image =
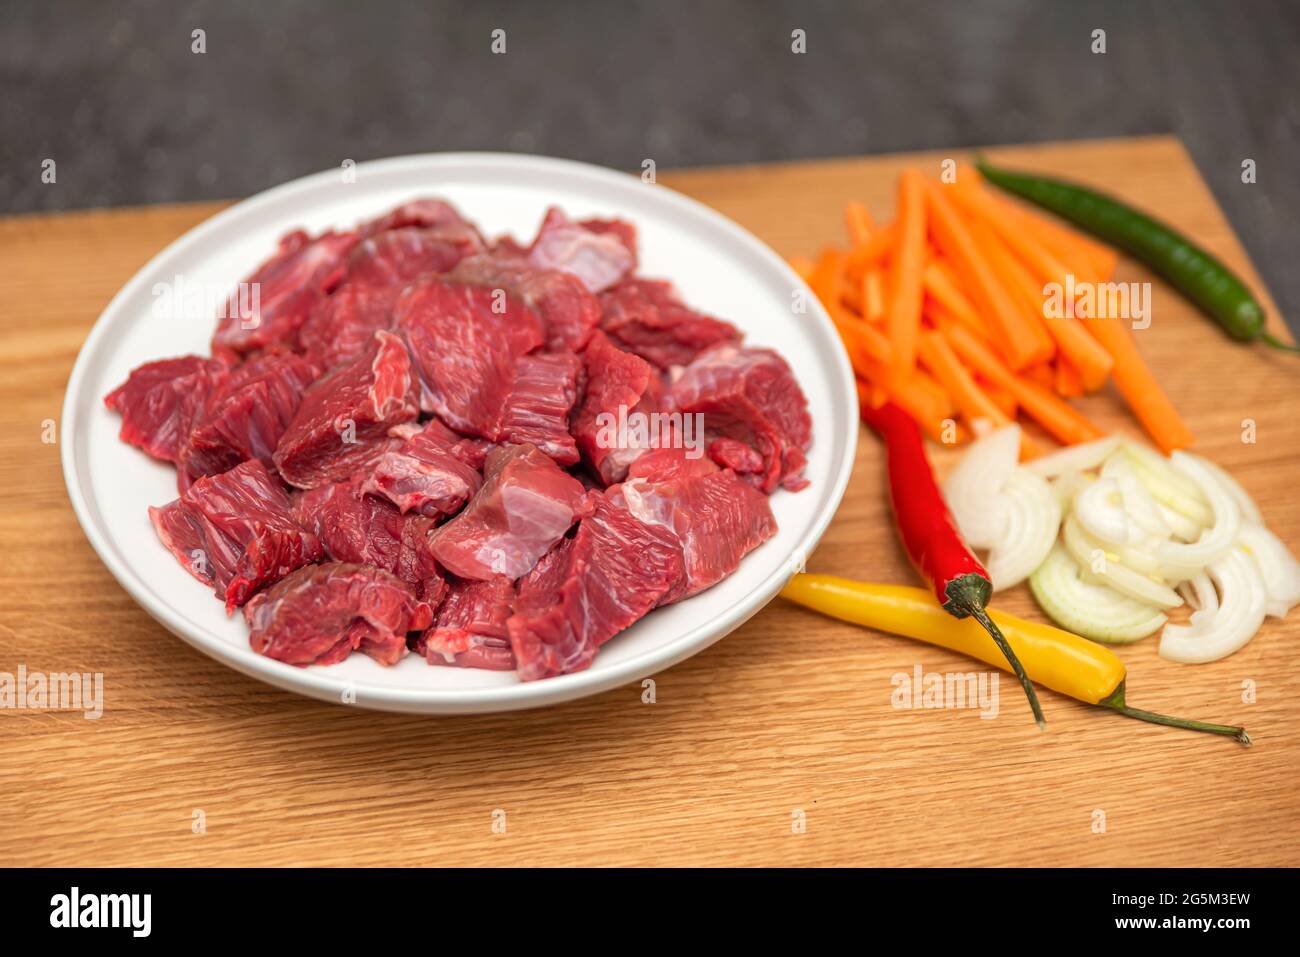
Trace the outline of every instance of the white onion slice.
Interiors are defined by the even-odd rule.
[[[1123,442],[1121,448],[1134,466],[1138,476],[1157,501],[1187,516],[1204,527],[1213,523],[1212,512],[1196,484],[1171,466],[1169,461],[1155,451],[1131,442]]]
[[[1224,490],[1233,498],[1241,512],[1244,521],[1253,523],[1261,526],[1265,524],[1257,504],[1235,478],[1219,465],[1203,457],[1184,452],[1184,456],[1195,459],[1209,470],[1219,481]]]
[[[1103,477],[1083,488],[1077,493],[1073,502],[1072,513],[1086,531],[1099,540],[1110,546],[1128,545],[1130,532],[1128,518],[1121,497],[1119,484],[1115,479]]]
[[[1175,537],[1187,542],[1195,541],[1200,535],[1203,527],[1192,519],[1161,503],[1156,504],[1162,518],[1168,526]]]
[[[1157,546],[1155,555],[1162,567],[1162,573],[1171,580],[1181,581],[1191,577],[1223,556],[1231,549],[1241,528],[1241,510],[1229,492],[1201,459],[1176,450],[1171,457],[1172,465],[1198,485],[1212,512],[1213,520],[1196,541],[1189,543],[1166,541]]]
[[[1209,567],[1208,572],[1219,591],[1219,605],[1213,611],[1207,608],[1194,612],[1187,625],[1166,624],[1161,636],[1158,653],[1164,658],[1183,663],[1203,663],[1221,659],[1236,652],[1257,633],[1265,617],[1266,596],[1265,587],[1259,568],[1243,548],[1235,547]]]
[[[1051,550],[1059,529],[1061,512],[1060,507],[1045,479],[1023,469],[1016,469],[1003,487],[1002,495],[1007,505],[1007,523],[1003,538],[991,547],[985,565],[995,591],[1006,589],[1024,580],[1040,565]]]
[[[1101,582],[1138,601],[1166,609],[1181,606],[1184,600],[1171,588],[1123,564],[1118,554],[1106,549],[1087,534],[1072,515],[1064,522],[1062,541],[1066,550],[1078,563],[1085,580]],[[1102,561],[1094,561],[1099,552]]]
[[[1081,578],[1079,565],[1058,543],[1030,578],[1030,588],[1040,606],[1051,619],[1068,630],[1094,640],[1110,643],[1130,643],[1152,634],[1168,621],[1168,617],[1158,608],[1135,600],[1104,585],[1091,583]]]
[[[1011,424],[994,431],[972,443],[945,481],[943,488],[944,497],[961,534],[968,545],[978,548],[990,548],[1004,538],[1008,520],[1008,506],[1002,497],[1003,486],[1018,468],[1021,431],[1019,425]]]
[[[1121,455],[1116,455],[1108,459],[1101,471],[1103,477],[1114,479],[1120,488],[1126,513],[1131,520],[1129,544],[1141,544],[1145,539],[1165,540],[1171,536],[1172,530],[1160,510],[1160,506],[1147,488],[1138,477],[1137,472],[1128,459]]]
[[[1213,583],[1208,575],[1203,571],[1181,584],[1178,590],[1193,610],[1213,612],[1218,609],[1218,598]]]
[[[1093,441],[1066,447],[1028,462],[1024,467],[1030,471],[1045,478],[1053,478],[1071,472],[1089,471],[1098,467],[1119,447],[1119,437],[1114,435]]]
[[[1285,617],[1294,606],[1300,602],[1300,563],[1278,537],[1264,526],[1251,522],[1243,523],[1237,543],[1244,547],[1257,565],[1265,586],[1266,598],[1266,613],[1276,617]]]
[[[1068,471],[1049,481],[1063,516],[1069,513],[1073,507],[1073,501],[1078,492],[1096,480],[1080,471]]]

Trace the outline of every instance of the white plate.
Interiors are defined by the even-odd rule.
[[[792,311],[792,291],[806,288],[785,262],[751,234],[702,204],[632,176],[576,162],[519,155],[458,153],[401,157],[358,165],[354,182],[345,183],[339,170],[322,172],[264,192],[214,216],[167,247],[129,281],[97,320],[72,370],[63,411],[63,470],[74,510],[91,543],[116,579],[149,614],[194,647],[246,674],[316,698],[393,711],[440,713],[484,712],[542,706],[589,695],[647,676],[697,653],[741,624],[769,601],[818,542],[842,498],[851,470],[858,429],[853,375],[828,316],[810,294],[805,315]],[[815,433],[806,473],[812,484],[800,493],[776,492],[770,500],[780,529],[725,581],[687,601],[657,610],[603,646],[587,671],[526,683],[507,673],[432,667],[413,655],[389,669],[358,653],[339,665],[299,668],[254,654],[241,615],[227,618],[211,590],[188,575],[156,539],[145,510],[175,498],[174,470],[118,440],[119,418],[104,407],[102,397],[144,361],[186,353],[208,354],[215,319],[154,315],[155,284],[181,282],[187,290],[229,289],[271,253],[280,235],[293,228],[349,227],[417,196],[445,196],[490,236],[509,231],[527,241],[552,203],[576,217],[615,216],[630,219],[639,231],[642,275],[671,278],[689,304],[732,321],[744,331],[747,342],[775,348],[788,360],[809,400]]]

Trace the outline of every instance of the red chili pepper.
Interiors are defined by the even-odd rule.
[[[874,408],[864,402],[861,408],[862,418],[886,443],[890,496],[899,535],[913,565],[934,591],[943,608],[956,618],[974,617],[985,628],[1007,658],[1026,693],[1038,725],[1046,726],[1033,685],[1009,644],[985,610],[992,593],[991,579],[959,534],[939,490],[925,453],[921,434],[914,420],[897,406],[889,402]]]

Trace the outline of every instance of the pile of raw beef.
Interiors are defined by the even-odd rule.
[[[584,669],[602,644],[656,607],[694,595],[725,577],[777,528],[766,496],[779,487],[798,490],[812,431],[805,398],[783,359],[771,350],[746,348],[733,325],[690,309],[667,282],[636,277],[636,230],[623,220],[574,222],[553,208],[530,246],[505,238],[490,243],[447,202],[424,198],[347,232],[290,233],[231,300],[212,341],[213,358],[187,356],[147,363],[105,398],[122,417],[121,439],[176,466],[181,497],[148,513],[162,543],[231,610],[242,606],[256,652],[297,665],[337,663],[356,649],[387,665],[415,650],[431,664],[509,670],[528,680]],[[684,429],[653,435],[631,428],[615,443],[601,424],[634,413],[673,423],[700,412],[704,444],[684,449]]]

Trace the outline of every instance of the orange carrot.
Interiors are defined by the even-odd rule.
[[[935,258],[927,263],[922,274],[923,287],[926,295],[938,303],[957,320],[987,337],[989,329],[974,306],[958,284],[950,266],[943,259]]]
[[[924,180],[919,171],[908,169],[899,178],[896,241],[891,258],[889,276],[889,298],[886,320],[887,331],[894,350],[894,360],[900,369],[909,370],[914,367],[921,316],[922,288],[921,276],[924,263],[926,235]]]
[[[923,304],[923,317],[931,327],[943,330],[952,324],[961,325],[982,341],[987,342],[991,341],[987,327],[983,325],[975,326],[970,325],[970,317],[963,317],[948,311],[945,307],[935,300],[927,297]],[[974,321],[979,321],[976,315]]]
[[[1068,356],[1078,371],[1086,391],[1096,391],[1104,384],[1112,366],[1111,357],[1071,315],[1055,315],[1047,307],[1043,287],[1048,283],[1064,283],[1069,269],[1027,233],[1011,225],[1010,220],[1000,215],[1000,209],[986,193],[967,185],[953,191],[954,202],[970,215],[978,217],[1000,241],[997,250],[985,250],[998,261],[1015,286],[1022,301],[1039,315],[1058,348]]]
[[[868,321],[877,322],[884,318],[885,312],[884,283],[884,275],[881,269],[872,267],[863,274],[862,293],[864,316]]]
[[[1045,387],[1016,375],[1004,365],[994,352],[958,324],[944,330],[954,350],[968,366],[972,367],[984,377],[1012,394],[1026,414],[1042,425],[1044,429],[1065,444],[1075,444],[1102,437],[1104,432]]]
[[[883,392],[885,396],[905,410],[932,439],[943,444],[958,444],[969,439],[969,433],[953,420],[957,410],[951,398],[939,383],[919,369],[905,371],[889,364],[873,363],[865,374],[866,378]]]
[[[982,376],[976,375],[975,380],[978,386],[1001,411],[1010,419],[1015,419],[1018,411],[1018,404],[1014,396],[1003,388],[991,383]]]
[[[1158,447],[1165,453],[1192,445],[1193,436],[1139,353],[1132,335],[1120,319],[1085,317],[1081,320],[1089,331],[1113,357],[1112,377],[1119,392]]]
[[[866,244],[857,247],[849,252],[845,261],[845,267],[851,278],[858,279],[866,268],[879,265],[889,257],[893,246],[896,229],[894,224],[890,223],[874,231]]]
[[[1012,369],[1017,370],[1050,357],[1054,350],[1054,344],[1040,324],[1028,322],[999,281],[972,237],[968,228],[943,192],[943,188],[933,183],[927,183],[926,199],[931,229],[941,252],[949,261],[984,317],[989,321]]]
[[[1064,398],[1074,398],[1082,396],[1085,391],[1080,372],[1065,356],[1058,355],[1054,364],[1054,390]]]
[[[1043,321],[1043,307],[1037,285],[1032,276],[1016,259],[985,221],[972,217],[966,221],[972,237],[979,247],[996,278],[1020,312],[1023,322],[1041,334],[1047,334]],[[1053,339],[1049,359],[1055,356],[1056,345]]]
[[[884,335],[844,308],[838,300],[844,258],[844,254],[832,248],[823,249],[814,267],[812,275],[808,281],[810,286],[828,312],[844,343],[852,365],[856,370],[869,361],[888,361],[892,354],[892,349]]]
[[[973,430],[977,421],[986,419],[994,428],[1010,424],[1011,418],[985,394],[952,350],[942,333],[936,330],[921,332],[919,344],[919,360],[945,388],[967,423]],[[1022,441],[1022,455],[1027,458],[1037,454],[1036,445],[1025,435]]]
[[[847,230],[850,241],[854,246],[861,246],[866,244],[877,227],[865,205],[857,201],[850,201],[845,208],[845,217]]]
[[[1055,377],[1052,363],[1050,362],[1037,363],[1022,370],[1020,374],[1021,378],[1033,382],[1046,389],[1050,390],[1054,388]]]
[[[984,196],[987,208],[996,212],[998,219],[1020,233],[1033,239],[1062,261],[1072,266],[1076,276],[1099,280],[1108,279],[1116,266],[1118,255],[1113,249],[1075,230],[1058,224],[977,186],[963,185],[962,189],[967,195],[976,189]]]

